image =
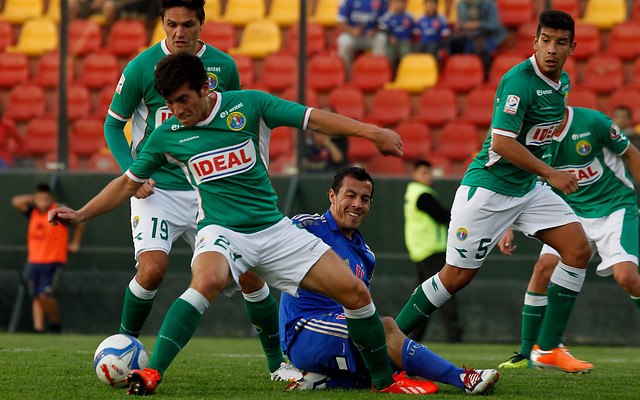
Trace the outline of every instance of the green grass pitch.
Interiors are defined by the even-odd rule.
[[[286,383],[270,381],[258,339],[197,338],[193,339],[172,364],[163,381],[151,399],[255,399],[259,400],[308,398],[313,399],[379,399],[381,395],[365,390],[354,391],[340,390],[288,393],[283,391]],[[129,398],[124,390],[110,388],[99,381],[93,370],[93,354],[97,346],[106,336],[10,334],[0,334],[0,399],[108,399]],[[571,346],[572,354],[595,364],[595,370],[583,376],[531,369],[503,370],[492,397],[498,399],[640,399],[640,349],[628,347],[601,347]],[[428,345],[432,350],[460,366],[483,368],[494,368],[518,348],[514,345],[478,344],[438,344]],[[461,391],[451,386],[440,384],[440,391],[428,398],[435,399],[449,399],[464,396]],[[147,336],[140,338],[151,352],[155,338]]]

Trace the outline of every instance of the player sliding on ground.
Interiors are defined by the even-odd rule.
[[[402,141],[395,132],[359,122],[334,114],[292,103],[259,91],[237,91],[209,94],[206,72],[199,57],[191,55],[168,55],[157,64],[155,74],[156,89],[164,98],[173,116],[153,132],[141,153],[124,175],[115,179],[93,199],[78,211],[60,208],[50,211],[50,222],[78,223],[114,209],[129,199],[154,172],[165,165],[174,164],[180,167],[199,194],[198,233],[192,264],[192,280],[190,286],[170,308],[161,327],[148,368],[134,371],[129,377],[129,394],[152,394],[172,361],[191,338],[210,303],[221,293],[229,294],[238,289],[238,277],[251,269],[267,282],[285,292],[295,295],[299,287],[325,294],[339,302],[344,308],[349,334],[358,347],[372,379],[374,390],[395,393],[425,393],[425,383],[394,375],[389,362],[383,326],[365,284],[354,276],[341,258],[317,237],[297,227],[277,209],[277,196],[268,177],[268,147],[271,128],[289,126],[318,131],[330,135],[351,135],[365,138],[373,142],[381,153],[402,156]]]

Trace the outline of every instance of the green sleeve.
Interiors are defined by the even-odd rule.
[[[629,145],[629,140],[619,127],[606,115],[599,112],[600,116],[597,120],[597,124],[596,131],[600,133],[600,136],[604,142],[603,145],[609,149],[615,154],[621,154],[625,152]]]
[[[107,115],[104,126],[104,133],[107,144],[113,156],[123,172],[127,170],[133,161],[129,144],[124,133],[124,129],[126,122],[118,120],[109,115]]]
[[[257,99],[261,109],[261,116],[268,127],[272,129],[281,126],[288,126],[301,129],[305,128],[305,119],[308,107],[289,101],[281,99],[268,93],[257,91],[245,91],[245,93],[251,92]]]
[[[492,123],[492,130],[499,130],[511,132],[517,135],[520,131],[526,113],[530,104],[530,89],[524,86],[522,80],[503,78],[495,95],[494,106],[494,111]]]

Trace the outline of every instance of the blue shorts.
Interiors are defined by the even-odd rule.
[[[63,263],[50,263],[46,264],[30,263],[29,266],[29,289],[32,297],[36,297],[42,294],[54,296],[59,274],[63,266]]]
[[[348,336],[346,320],[344,313],[335,313],[318,316],[308,320],[301,318],[296,327],[297,332],[287,350],[287,356],[295,367],[302,370],[326,374],[331,376],[358,377],[370,381],[370,376],[358,350]]]

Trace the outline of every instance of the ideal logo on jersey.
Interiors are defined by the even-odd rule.
[[[589,154],[591,152],[592,148],[591,144],[587,141],[583,140],[579,142],[578,142],[576,146],[576,150],[580,155],[585,156]]]
[[[456,232],[456,238],[457,236],[458,240],[463,241],[467,239],[468,237],[468,231],[464,228],[460,227]]]
[[[508,95],[503,111],[506,113],[512,114],[516,114],[520,99],[518,96],[514,95]]]
[[[163,107],[158,108],[155,114],[155,126],[157,127],[163,124],[164,122],[165,121],[173,116],[173,114],[169,109],[169,108],[165,106],[161,106]]]
[[[199,154],[191,158],[188,163],[189,169],[194,177],[197,184],[230,176],[250,170],[256,164],[256,153],[251,139],[247,139],[246,141],[240,144],[212,151]]]
[[[554,122],[550,122],[539,124],[534,126],[527,132],[525,142],[526,145],[538,146],[547,145],[551,143],[556,132],[559,126],[561,121],[556,121]]]
[[[228,125],[230,129],[237,131],[241,129],[245,126],[246,122],[246,118],[245,117],[242,113],[238,112],[232,112],[227,118],[227,125]]]
[[[588,163],[580,166],[564,166],[555,169],[562,171],[566,171],[571,173],[577,177],[579,186],[583,186],[591,184],[597,181],[603,174],[604,169],[603,169],[602,165],[596,157]]]
[[[218,78],[214,73],[208,72],[207,73],[208,80],[209,86],[209,90],[210,92],[214,91],[217,87],[219,82]]]

